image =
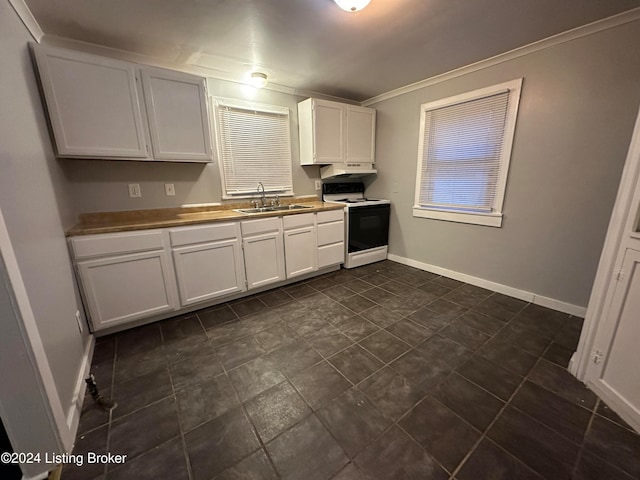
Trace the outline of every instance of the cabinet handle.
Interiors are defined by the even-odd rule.
[[[289,236],[299,235],[302,234],[307,233],[310,231],[308,230],[304,230],[302,231],[289,232],[288,235]]]

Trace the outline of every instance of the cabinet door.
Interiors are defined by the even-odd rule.
[[[276,232],[272,232],[254,236],[243,238],[243,245],[246,277],[248,289],[256,288],[261,286],[280,281],[285,279],[284,252],[282,230]]]
[[[375,109],[347,105],[347,150],[345,162],[353,162],[374,163],[375,159],[375,127],[376,113]]]
[[[164,251],[152,251],[77,262],[77,266],[94,329],[99,330],[156,314],[174,310],[176,306],[175,295],[175,285],[171,276],[170,260]]]
[[[223,241],[177,248],[173,250],[173,255],[181,306],[186,306],[245,290],[244,274],[242,260],[241,244],[239,239]]]
[[[148,118],[154,158],[161,160],[212,161],[211,134],[206,95],[205,79],[197,76],[155,68],[143,67],[142,72],[145,102]]]
[[[609,310],[595,338],[592,359],[587,374],[596,391],[609,403],[615,403],[619,408],[619,412],[634,428],[640,428],[640,371],[637,367],[640,363],[640,313],[640,251],[628,249],[624,256],[621,278],[615,283],[615,289]]]
[[[309,226],[292,230],[285,230],[284,235],[286,277],[290,278],[312,272],[318,270],[318,261],[316,231],[314,226]]]
[[[129,63],[81,53],[35,46],[34,51],[57,149],[58,155],[63,157],[148,158],[142,112],[136,87],[136,67]]]
[[[315,163],[323,164],[332,163],[340,163],[344,162],[346,126],[345,121],[345,105],[334,102],[319,100],[313,100],[313,131],[314,159]]]

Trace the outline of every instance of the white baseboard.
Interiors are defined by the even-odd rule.
[[[65,442],[66,452],[70,452],[74,442],[78,427],[86,390],[86,384],[85,380],[90,373],[91,363],[95,346],[95,337],[90,335],[85,348],[82,361],[82,366],[77,377],[73,400],[68,412],[66,418],[71,438],[71,443]]]
[[[490,290],[512,297],[578,317],[584,318],[586,311],[586,307],[583,307],[533,293],[477,277],[407,258],[389,253],[388,259],[395,262],[447,277]]]
[[[590,389],[612,410],[617,414],[626,422],[638,433],[640,433],[640,415],[637,408],[622,397],[614,390],[613,391],[601,380],[595,380],[587,381],[586,386]]]
[[[567,369],[569,372],[581,381],[583,380],[582,378],[578,377],[577,366],[577,351],[572,354]]]

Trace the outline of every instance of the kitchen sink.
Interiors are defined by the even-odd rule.
[[[287,211],[312,208],[314,207],[307,205],[282,205],[280,206],[271,206],[251,208],[241,209],[234,210],[241,213],[250,214],[270,212]]]

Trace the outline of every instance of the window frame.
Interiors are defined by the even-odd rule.
[[[267,196],[272,196],[277,195],[281,197],[290,197],[294,196],[291,138],[291,120],[290,109],[286,107],[243,100],[211,96],[211,102],[213,109],[213,121],[215,132],[216,147],[222,194],[222,200],[228,200],[254,198],[257,193],[257,183],[255,191],[250,191],[234,193],[229,193],[225,176],[223,148],[224,143],[221,137],[222,130],[219,122],[218,111],[219,107],[228,107],[246,110],[252,110],[261,112],[287,116],[287,141],[289,148],[289,179],[290,189],[284,190],[268,190],[265,192]]]
[[[501,227],[503,218],[503,206],[509,167],[510,163],[523,78],[517,79],[431,102],[425,103],[420,106],[420,125],[418,145],[417,168],[413,215],[415,217],[495,227]],[[430,111],[492,96],[506,91],[510,92],[509,96],[505,122],[505,128],[500,158],[500,167],[493,205],[491,212],[460,210],[442,207],[421,205],[420,200],[423,165],[425,151],[428,147],[425,141],[426,117]]]

